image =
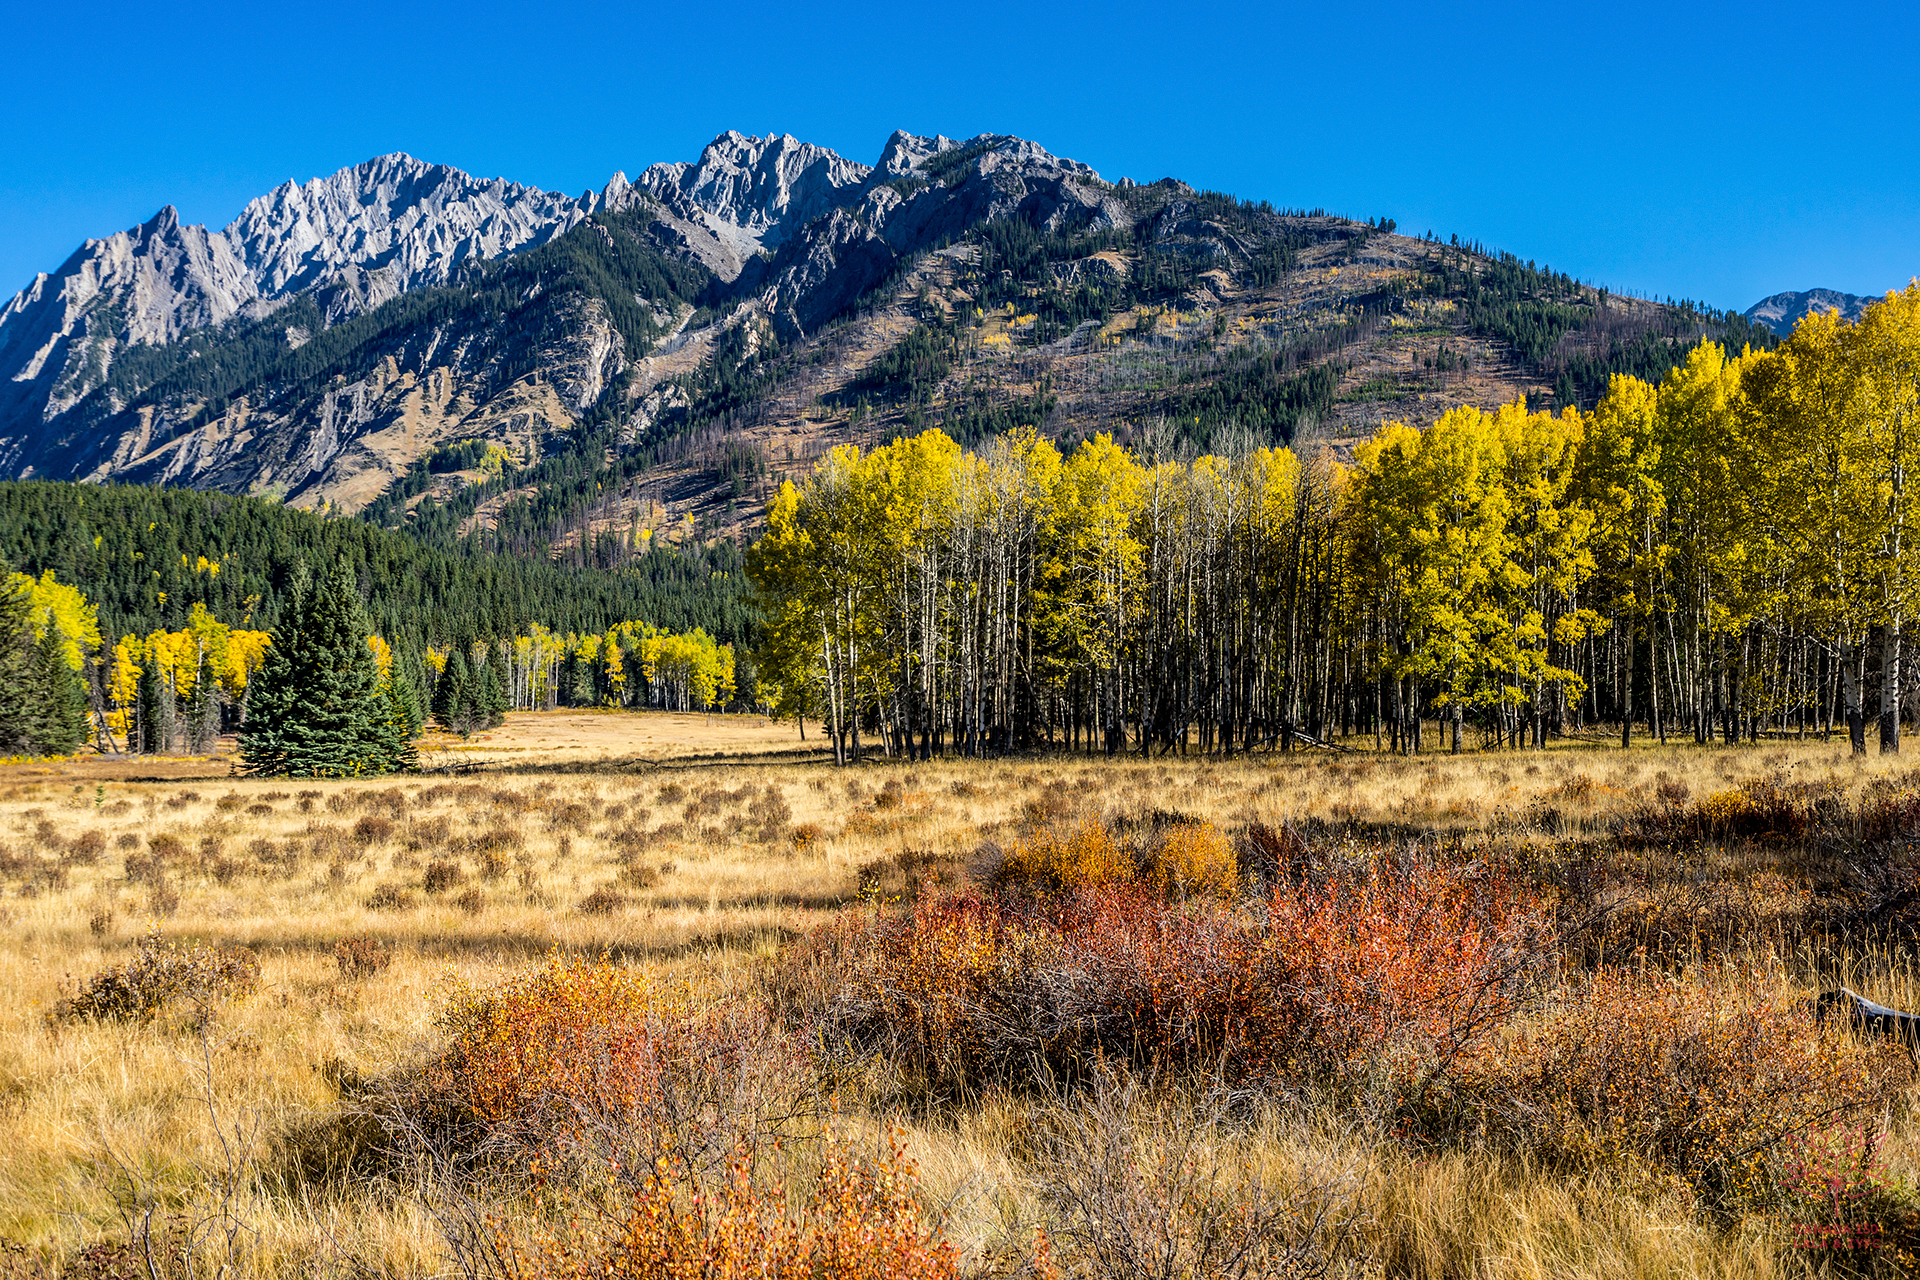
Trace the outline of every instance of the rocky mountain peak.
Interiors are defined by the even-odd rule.
[[[1097,172],[1082,162],[1057,157],[1035,142],[1009,135],[983,134],[963,142],[940,135],[921,137],[898,130],[887,140],[877,170],[893,178],[919,175],[941,156],[957,151],[965,151],[972,162],[968,171],[989,175],[1003,168],[1027,171],[1055,171],[1077,177],[1098,180]]]
[[[1764,324],[1783,337],[1790,335],[1795,325],[1806,315],[1837,312],[1846,320],[1857,321],[1869,303],[1877,301],[1878,297],[1854,295],[1822,288],[1778,293],[1763,299],[1745,312],[1746,318]]]
[[[290,181],[250,203],[224,232],[256,281],[259,294],[270,297],[309,288],[346,271],[385,276],[368,294],[369,306],[412,287],[443,282],[461,261],[490,258],[552,239],[587,216],[579,200],[500,179],[478,179],[449,166],[426,163],[396,152],[297,185]]]
[[[756,139],[729,129],[707,144],[698,161],[656,164],[645,170],[634,185],[652,192],[683,216],[698,214],[743,256],[760,248],[776,248],[798,228],[833,210],[856,202],[870,169],[828,150],[779,133]]]

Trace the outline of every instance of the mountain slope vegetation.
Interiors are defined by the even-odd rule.
[[[779,476],[801,472],[836,442],[875,442],[935,425],[966,444],[1024,425],[1069,445],[1102,431],[1172,449],[1231,437],[1276,444],[1311,435],[1343,450],[1388,418],[1430,420],[1463,403],[1594,404],[1615,372],[1656,380],[1704,339],[1736,350],[1777,340],[1762,323],[1701,307],[1621,297],[1477,244],[1401,235],[1390,218],[1361,221],[1197,191],[1178,181],[1112,183],[1025,140],[991,134],[967,141],[896,134],[872,169],[788,138],[722,134],[693,165],[661,165],[573,201],[517,189],[496,196],[443,177],[445,210],[491,201],[521,220],[496,254],[417,266],[397,293],[365,264],[298,276],[302,287],[233,307],[226,320],[141,339],[119,293],[90,301],[86,332],[123,334],[66,357],[79,398],[0,422],[0,457],[16,476],[152,482],[234,492],[352,513],[442,547],[476,536],[488,547],[611,567],[662,541],[697,540],[752,523]],[[148,238],[192,259],[192,229],[170,227]],[[383,161],[327,179],[360,189]],[[444,465],[466,447],[487,466]]]

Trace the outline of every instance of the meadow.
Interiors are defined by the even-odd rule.
[[[1270,1276],[1544,1276],[1905,1274],[1920,1254],[1920,1082],[1907,1049],[1817,1018],[1811,996],[1841,984],[1895,1008],[1917,1008],[1919,774],[1897,757],[1850,757],[1843,742],[1551,748],[1409,758],[1357,750],[1232,759],[1051,757],[828,765],[781,727],[746,718],[518,713],[490,738],[422,753],[457,770],[349,782],[233,779],[224,760],[26,763],[0,767],[0,1264],[19,1276]]]

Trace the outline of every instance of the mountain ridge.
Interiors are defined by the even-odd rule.
[[[837,443],[938,424],[963,437],[1025,423],[1066,441],[1101,430],[1132,434],[1162,420],[1198,445],[1227,428],[1281,441],[1312,430],[1339,441],[1390,416],[1425,416],[1467,399],[1589,399],[1612,370],[1652,373],[1701,336],[1746,340],[1751,326],[1715,312],[1617,297],[1476,245],[1397,235],[1392,225],[1241,201],[1176,181],[1108,184],[1089,166],[1012,135],[891,135],[872,167],[786,135],[725,132],[692,161],[653,164],[575,197],[467,174],[398,153],[259,196],[226,228],[186,227],[170,209],[132,231],[88,244],[0,311],[0,474],[160,483],[251,493],[439,528],[585,547],[621,524],[626,539],[728,525],[782,468]],[[445,464],[470,444],[500,451],[493,472]]]
[[[1879,295],[1854,295],[1823,288],[1801,291],[1789,291],[1773,294],[1755,304],[1743,313],[1749,320],[1764,324],[1781,337],[1789,336],[1799,320],[1810,314],[1837,312],[1847,321],[1857,321],[1868,305],[1879,300]]]

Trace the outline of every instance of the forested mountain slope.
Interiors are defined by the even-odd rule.
[[[536,623],[561,632],[597,632],[629,619],[643,619],[672,631],[703,627],[726,643],[751,640],[755,626],[738,548],[731,543],[658,549],[633,561],[621,573],[585,572],[540,561],[426,547],[404,533],[382,530],[360,520],[330,519],[254,498],[161,487],[0,481],[0,555],[12,569],[80,585],[99,612],[101,631],[109,637],[182,628],[196,603],[232,626],[272,627],[299,566],[322,569],[340,559],[352,568],[378,632],[404,649],[520,634]]]
[[[987,135],[966,142],[895,134],[873,168],[791,139],[724,134],[692,164],[659,165],[572,199],[392,157],[268,197],[218,234],[168,221],[83,249],[57,279],[42,278],[0,317],[0,467],[13,476],[162,482],[354,511],[435,544],[480,532],[488,545],[610,567],[657,545],[752,521],[771,482],[834,444],[938,425],[964,441],[1023,424],[1069,442],[1096,433],[1207,446],[1229,433],[1285,442],[1305,432],[1340,444],[1390,417],[1424,421],[1465,402],[1592,403],[1613,371],[1658,377],[1699,339],[1767,343],[1772,333],[1737,316],[1608,295],[1529,262],[1314,211],[1284,211],[1166,181],[1113,183],[1024,139]]]

